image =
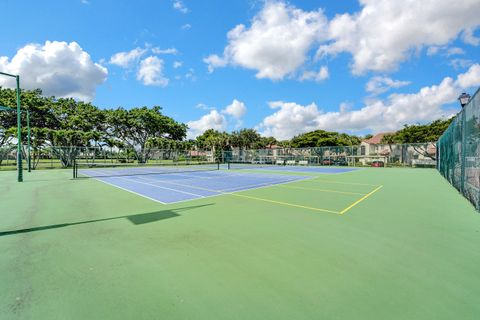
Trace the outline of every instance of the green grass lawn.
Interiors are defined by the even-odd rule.
[[[480,319],[480,214],[433,169],[367,168],[359,171],[337,175],[319,175],[316,179],[168,205],[163,205],[91,179],[71,180],[71,170],[41,170],[24,174],[25,182],[16,184],[15,171],[0,172],[0,319],[356,319]],[[342,214],[311,210],[315,208],[340,212],[374,190],[377,186],[384,186]]]

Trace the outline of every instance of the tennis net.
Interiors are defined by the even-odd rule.
[[[282,162],[284,161],[276,163],[256,162],[255,161],[249,162],[235,161],[231,161],[229,162],[228,163],[228,169],[256,169],[260,168],[273,167],[277,166],[280,167],[286,165]]]
[[[115,177],[126,176],[146,175],[165,174],[184,173],[189,172],[208,171],[219,170],[219,163],[213,162],[177,162],[173,163],[131,164],[123,164],[95,163],[77,162],[75,161],[73,168],[73,179],[84,178]]]

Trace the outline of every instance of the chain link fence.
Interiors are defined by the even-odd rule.
[[[480,93],[479,89],[468,104],[461,110],[448,128],[438,141],[438,163],[437,167],[440,173],[458,190],[468,199],[473,203],[477,210],[480,210]]]
[[[71,168],[75,160],[82,162],[93,163],[117,164],[126,163],[160,163],[189,162],[201,161],[204,162],[214,162],[214,157],[212,151],[204,150],[191,150],[153,149],[146,149],[141,151],[130,149],[123,149],[115,147],[59,147],[44,146],[31,149],[31,163],[32,169],[52,169]],[[16,170],[16,146],[0,147],[0,170]],[[23,154],[23,159],[24,169],[27,169],[26,154],[26,150],[24,147]]]
[[[228,151],[217,152],[210,150],[186,150],[160,149],[145,149],[140,152],[130,149],[122,149],[115,147],[58,147],[46,146],[31,148],[31,163],[32,169],[45,169],[68,168],[72,166],[74,161],[97,163],[158,163],[198,161],[211,162],[218,161],[223,163],[234,162],[242,162],[268,164],[286,163],[286,161],[302,162],[311,165],[322,165],[353,166],[357,167],[370,166],[374,163],[389,167],[436,167],[436,143],[424,143],[422,144],[380,144],[372,145],[364,144],[357,146],[305,148],[282,148],[247,150],[238,148]],[[16,170],[16,146],[0,147],[0,170]],[[27,168],[26,162],[27,154],[24,146],[24,168]]]
[[[371,144],[363,143],[358,146],[348,146],[305,148],[282,148],[268,149],[246,150],[238,149],[230,151],[223,151],[221,162],[239,162],[265,164],[280,164],[296,162],[306,163],[312,165],[369,166],[375,163],[376,165],[392,167],[426,167],[435,168],[436,164],[436,142],[429,143],[405,144]]]

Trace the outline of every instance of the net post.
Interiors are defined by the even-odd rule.
[[[20,77],[21,76],[17,75],[15,76],[16,80],[16,88],[17,110],[17,168],[18,172],[17,181],[19,182],[23,182],[23,174],[22,151],[22,145],[21,140],[22,142],[21,129],[21,113],[20,90]]]
[[[231,168],[231,164],[230,163],[232,162],[228,161],[227,166],[228,170],[232,169]]]
[[[76,167],[77,169],[76,159],[74,159],[73,162],[73,179],[76,179],[77,178]]]
[[[31,172],[31,139],[30,120],[30,113],[28,109],[26,110],[27,120],[27,125],[28,149],[28,154],[27,158],[28,166],[28,172]]]

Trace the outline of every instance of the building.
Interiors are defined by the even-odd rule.
[[[397,144],[386,144],[382,143],[384,136],[393,133],[386,132],[384,133],[379,133],[368,139],[366,139],[361,142],[359,160],[364,165],[374,161],[382,161],[393,164],[415,166],[424,166],[433,167],[436,163],[436,143]]]

